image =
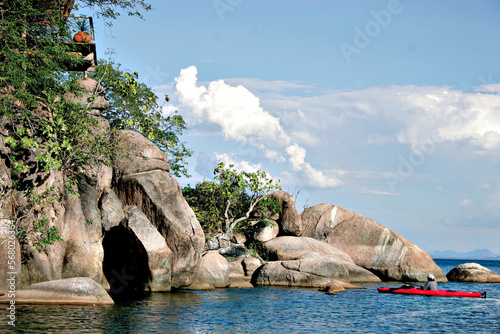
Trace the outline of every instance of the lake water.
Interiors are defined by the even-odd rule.
[[[402,283],[361,284],[367,289],[342,292],[337,295],[327,295],[314,289],[265,287],[250,289],[223,289],[212,291],[161,293],[154,293],[142,299],[105,307],[82,307],[26,306],[17,308],[15,330],[6,325],[6,317],[2,316],[2,328],[16,333],[407,333],[500,333],[500,283],[440,283],[440,288],[456,290],[487,292],[489,298],[483,299],[407,296],[378,293],[376,289],[383,286],[396,287]],[[460,263],[473,262],[479,263],[500,274],[500,261],[435,260],[445,273]]]

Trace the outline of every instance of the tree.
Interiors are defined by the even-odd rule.
[[[234,230],[244,228],[244,222],[248,222],[253,212],[258,211],[269,211],[276,212],[279,208],[278,202],[267,197],[271,191],[283,189],[279,185],[279,180],[274,180],[263,171],[249,172],[235,170],[233,165],[226,166],[221,161],[214,170],[215,180],[219,182],[206,181],[197,184],[195,188],[188,186],[183,189],[183,193],[189,203],[193,208],[205,232],[214,234],[221,233],[231,236]]]
[[[158,98],[148,85],[138,82],[138,72],[131,73],[120,70],[120,65],[113,62],[101,60],[95,71],[90,76],[99,82],[107,99],[110,103],[110,107],[101,114],[110,121],[112,128],[119,129],[131,129],[139,132],[149,139],[168,155],[172,173],[176,176],[189,176],[185,164],[185,158],[192,155],[192,151],[186,148],[185,143],[179,139],[186,127],[184,119],[176,111],[165,117],[162,112],[162,106],[158,104]],[[168,102],[169,98],[165,95],[165,101]]]
[[[84,60],[70,52],[72,26],[68,19],[69,10],[90,7],[111,26],[114,19],[122,12],[141,17],[141,11],[150,10],[151,6],[142,0],[80,0],[76,2],[72,0],[5,0],[0,2],[0,145],[0,169],[10,172],[0,176],[0,201],[13,200],[15,208],[5,219],[32,221],[32,227],[41,237],[36,241],[40,247],[60,239],[53,227],[49,227],[41,205],[51,205],[64,190],[51,187],[41,187],[53,172],[61,171],[66,180],[64,184],[65,190],[72,192],[76,180],[75,175],[90,164],[97,163],[111,164],[115,147],[112,134],[116,129],[127,128],[136,130],[144,134],[171,156],[174,174],[186,173],[184,157],[192,154],[178,138],[186,126],[182,117],[176,114],[163,117],[156,97],[149,87],[137,81],[138,75],[121,71],[118,65],[111,62],[103,62],[93,75],[100,80],[111,102],[110,108],[103,113],[110,120],[111,128],[105,131],[95,131],[97,120],[89,114],[86,106],[66,99],[64,94],[71,92],[78,94],[76,79],[81,78],[83,74],[67,73],[68,66],[82,64]]]

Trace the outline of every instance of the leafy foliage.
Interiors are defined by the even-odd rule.
[[[99,129],[98,119],[88,114],[88,106],[65,99],[65,93],[72,92],[77,96],[80,88],[74,83],[81,75],[67,72],[67,68],[82,64],[82,59],[70,52],[72,23],[67,20],[68,9],[92,8],[108,25],[123,12],[129,15],[142,17],[141,11],[151,10],[151,6],[143,0],[71,0],[5,0],[0,3],[0,133],[1,158],[11,173],[1,177],[0,200],[9,198],[16,203],[12,217],[0,217],[14,219],[22,226],[19,236],[30,241],[38,249],[61,239],[59,232],[51,223],[43,209],[43,205],[52,205],[64,192],[51,186],[47,191],[43,186],[53,172],[62,171],[65,178],[63,185],[69,193],[76,194],[73,187],[76,183],[75,175],[91,163],[111,164],[115,145],[112,140],[115,129],[133,129],[142,133],[149,138],[165,152],[174,157],[170,163],[175,174],[186,174],[184,158],[191,153],[178,138],[186,126],[182,117],[176,114],[163,117],[156,97],[149,87],[137,81],[139,75],[121,71],[118,64],[106,62],[99,66],[93,76],[101,82],[110,101],[110,107],[103,113],[111,122],[111,129]]]
[[[271,212],[276,213],[279,209],[279,202],[270,198],[266,195],[275,190],[281,190],[280,182],[268,177],[264,171],[251,172],[237,171],[232,164],[226,167],[224,163],[219,163],[214,170],[215,178],[218,182],[206,181],[199,183],[193,188],[189,185],[183,188],[184,197],[193,209],[206,234],[211,235],[223,233],[230,235],[235,231],[243,231],[248,228],[248,222],[252,213],[256,211],[264,213]]]
[[[92,9],[98,8],[98,11],[96,13],[97,17],[101,17],[106,20],[106,25],[111,26],[113,21],[110,21],[110,19],[117,19],[120,15],[120,11],[125,11],[127,15],[131,16],[135,16],[143,18],[142,11],[148,11],[152,9],[150,4],[142,0],[128,0],[130,1],[122,0],[83,0],[75,4],[75,9],[79,9],[79,5],[84,8],[86,7]]]
[[[131,73],[120,70],[120,65],[110,61],[108,62],[101,60],[101,64],[91,76],[100,83],[106,93],[106,97],[111,106],[101,114],[110,121],[112,127],[118,129],[131,129],[141,133],[168,155],[172,173],[177,176],[184,175],[189,177],[185,164],[185,158],[191,156],[192,152],[186,148],[184,143],[179,138],[186,128],[186,124],[182,117],[176,113],[163,117],[162,108],[158,103],[158,98],[146,84],[138,82],[138,72]]]

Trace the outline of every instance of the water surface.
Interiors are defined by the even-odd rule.
[[[260,287],[252,289],[221,289],[213,291],[154,293],[139,300],[120,303],[114,306],[100,307],[61,307],[33,306],[17,307],[16,332],[21,333],[407,333],[500,333],[500,284],[462,283],[440,283],[440,288],[469,291],[487,291],[488,299],[453,298],[380,294],[376,289],[383,286],[394,287],[402,285],[396,282],[363,284],[365,290],[349,290],[333,296],[312,289],[294,288]],[[445,273],[460,263],[477,262],[500,274],[500,261],[435,260]]]

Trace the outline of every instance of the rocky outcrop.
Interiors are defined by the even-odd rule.
[[[326,285],[320,288],[320,291],[324,292],[327,294],[332,295],[336,295],[338,291],[339,293],[348,289],[365,289],[365,288],[361,286],[343,282],[338,280],[334,280],[332,281]]]
[[[277,237],[279,232],[279,228],[278,224],[274,221],[269,221],[265,222],[260,222],[254,226],[253,240],[259,242],[265,242],[273,239]]]
[[[271,260],[292,260],[297,259],[308,253],[314,253],[330,255],[334,256],[349,262],[353,262],[349,255],[335,247],[321,241],[307,237],[300,237],[282,236],[267,242],[262,245]]]
[[[262,262],[258,259],[253,257],[249,257],[242,260],[242,266],[244,271],[244,275],[248,277],[251,277],[256,270],[262,265]]]
[[[221,288],[229,286],[229,263],[225,258],[216,251],[208,251],[202,258],[198,274],[194,282],[189,286],[184,289],[199,290],[211,290],[215,288]]]
[[[235,244],[231,244],[227,247],[218,249],[219,254],[220,254],[228,261],[229,271],[229,277],[233,279],[239,278],[242,279],[252,275],[247,273],[244,267],[244,261],[252,261],[246,259],[252,259],[252,256],[249,251],[244,245]]]
[[[253,279],[255,285],[261,285],[296,286],[319,287],[328,283],[333,279],[340,280],[346,282],[377,282],[381,280],[369,271],[356,265],[348,255],[332,246],[320,241],[311,238],[303,237],[279,237],[275,239],[263,244],[270,257],[274,257],[277,261],[267,263],[255,271]]]
[[[117,170],[123,175],[127,175],[157,170],[168,172],[170,171],[170,167],[167,156],[156,146],[139,133],[129,130],[123,130],[119,132],[118,140],[119,144],[116,159],[118,167]]]
[[[384,280],[426,281],[427,274],[433,274],[438,282],[447,282],[446,277],[442,271],[424,250],[377,222],[353,212],[331,204],[320,204],[306,209],[301,215],[303,230],[301,236],[311,237],[325,242],[347,253],[358,266],[368,269]]]
[[[0,297],[0,303],[5,304],[11,303],[14,299],[16,304],[62,304],[85,305],[110,305],[115,303],[101,285],[97,284],[94,280],[82,277],[77,277],[60,280],[56,280],[34,284],[19,290],[15,291],[15,298],[12,298],[7,295]]]
[[[41,174],[27,175],[23,182],[37,182],[36,195],[42,194],[49,189],[54,189],[54,199],[47,203],[40,203],[32,211],[36,213],[43,212],[46,227],[57,227],[63,240],[44,246],[42,251],[27,238],[21,245],[14,239],[12,246],[13,267],[16,273],[16,289],[36,283],[74,277],[88,277],[116,294],[143,290],[164,291],[191,284],[198,271],[204,246],[203,232],[193,212],[184,199],[178,182],[168,173],[170,169],[167,156],[147,139],[134,131],[120,131],[117,136],[118,146],[114,167],[98,164],[86,166],[77,176],[77,183],[73,189],[79,193],[79,197],[64,189],[64,180],[62,172],[54,172],[44,179]],[[79,81],[83,92],[66,94],[65,98],[88,106],[93,110],[89,113],[97,120],[97,126],[91,129],[92,133],[98,133],[109,128],[109,122],[100,116],[100,110],[109,105],[101,96],[90,98],[93,93],[102,90],[94,80],[83,79]],[[22,192],[14,192],[6,200],[0,200],[0,218],[13,217],[14,205],[21,205],[27,201]],[[0,128],[0,166],[2,186],[8,186],[11,180],[3,176],[11,174],[6,157],[10,151],[5,151],[4,139],[7,130]],[[8,242],[10,237],[9,228],[10,219],[1,219],[0,224],[0,255],[9,256]],[[9,291],[9,283],[5,280],[0,281],[0,293]],[[24,220],[16,220],[17,228],[23,229]],[[27,156],[27,160],[36,162],[35,156]],[[50,117],[50,110],[46,110],[45,117]],[[1,278],[5,271],[0,269]]]
[[[446,276],[449,281],[466,282],[493,283],[500,283],[500,276],[487,268],[476,263],[465,263],[457,266],[450,271]]]
[[[270,194],[269,197],[270,198],[278,201],[280,205],[280,210],[279,217],[277,221],[280,228],[280,235],[287,235],[296,236],[300,235],[302,228],[301,219],[299,215],[295,206],[294,200],[290,194],[284,191],[277,191]]]
[[[134,233],[137,239],[142,245],[147,254],[147,264],[151,277],[148,290],[155,291],[170,291],[172,278],[171,265],[172,252],[168,246],[164,238],[147,218],[144,213],[134,206],[126,206],[124,209],[126,213],[127,220],[124,226]]]
[[[122,176],[118,181],[117,189],[119,198],[126,205],[135,205],[141,210],[164,238],[168,246],[172,251],[171,263],[172,267],[172,287],[177,288],[188,285],[193,281],[197,273],[204,247],[204,235],[196,216],[183,197],[179,183],[165,171],[155,170]]]

